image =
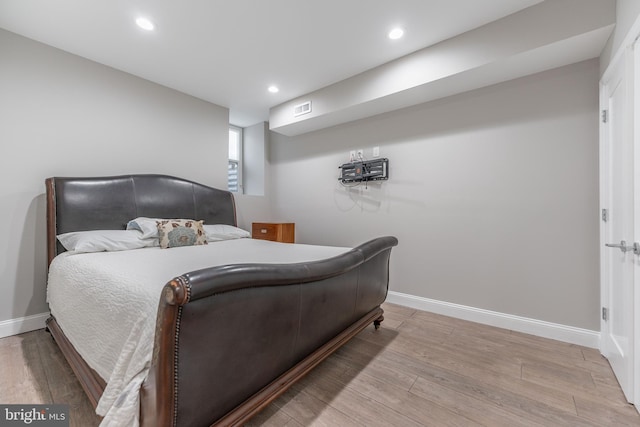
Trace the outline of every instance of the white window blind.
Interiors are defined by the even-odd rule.
[[[234,126],[229,126],[229,146],[228,169],[228,191],[242,193],[242,129]]]

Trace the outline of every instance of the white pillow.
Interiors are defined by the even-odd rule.
[[[142,238],[144,239],[152,237],[158,237],[157,221],[162,221],[162,219],[142,217],[138,217],[128,222],[126,230],[139,230],[142,234]]]
[[[250,238],[251,236],[249,232],[245,230],[233,226],[222,224],[205,225],[203,227],[205,232],[206,238],[208,242],[227,240],[243,238]]]
[[[204,224],[203,226],[206,236],[206,240],[210,242],[215,241],[228,240],[242,238],[250,238],[251,234],[247,231],[233,226],[222,224]],[[164,219],[143,217],[138,217],[128,222],[127,226],[127,230],[137,230],[141,232],[143,239],[155,237],[158,237],[157,221],[161,221]]]
[[[56,236],[60,242],[67,250],[82,253],[108,251],[116,251],[136,249],[155,246],[159,245],[158,239],[143,239],[141,232],[134,230],[91,230],[93,231],[70,232]]]

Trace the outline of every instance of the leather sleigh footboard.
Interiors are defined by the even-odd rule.
[[[372,322],[383,320],[381,305],[387,294],[390,249],[398,243],[394,237],[382,237],[366,243],[340,256],[316,262],[284,265],[266,264],[247,264],[216,267],[189,273],[175,279],[165,286],[159,308],[152,366],[149,376],[142,388],[141,421],[143,426],[170,426],[241,425],[282,393],[292,384]]]

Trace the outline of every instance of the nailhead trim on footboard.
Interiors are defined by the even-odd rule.
[[[183,309],[182,304],[178,308],[176,324],[174,351],[174,416],[173,425],[177,426],[178,410],[178,368],[179,342],[181,321]],[[181,275],[178,279],[184,287],[186,291],[186,302],[189,302],[191,295],[191,285],[188,279]]]

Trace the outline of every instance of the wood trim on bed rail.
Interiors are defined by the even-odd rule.
[[[65,358],[71,367],[94,408],[96,407],[107,383],[92,369],[87,364],[74,348],[54,318],[50,317],[47,321],[47,328],[58,345]]]

